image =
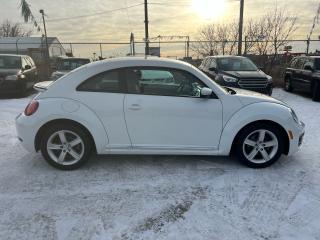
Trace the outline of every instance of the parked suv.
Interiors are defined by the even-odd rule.
[[[217,83],[223,86],[241,88],[249,90],[255,91],[266,94],[271,95],[273,87],[272,84],[272,77],[266,74],[261,70],[249,59],[245,57],[239,56],[210,56],[205,58],[199,67],[200,71],[201,70]]]
[[[22,55],[0,54],[0,93],[17,93],[22,96],[25,95],[27,90],[32,88],[34,84],[38,81],[38,74],[37,69],[34,62],[30,56]]]
[[[320,56],[302,56],[300,57],[296,57],[292,59],[285,71],[284,77],[285,85],[285,90],[290,92],[295,89],[310,92],[314,101],[320,101]]]

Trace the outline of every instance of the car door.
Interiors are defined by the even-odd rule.
[[[293,85],[296,88],[303,88],[304,86],[302,78],[302,72],[305,61],[305,58],[303,57],[299,57],[301,58],[298,58],[294,68],[293,71],[292,75]]]
[[[314,67],[314,60],[311,58],[309,57],[305,60],[304,64],[303,69],[302,67],[300,81],[302,86],[304,90],[309,91],[311,87],[312,76]]]
[[[124,106],[125,118],[129,135],[134,148],[138,148],[164,150],[217,150],[222,128],[222,105],[220,100],[213,95],[209,98],[201,98],[200,93],[200,89],[206,85],[203,82],[190,73],[185,71],[167,68],[139,67],[135,68],[128,68],[126,77],[128,89],[128,93],[125,97]],[[165,76],[172,75],[171,80],[164,80],[157,83],[152,82],[152,75],[157,75],[157,79],[162,74],[165,79]],[[148,70],[148,74],[144,73]]]
[[[77,100],[80,102],[85,102],[86,106],[95,112],[105,127],[108,137],[108,142],[107,149],[120,149],[131,148],[131,143],[127,131],[124,116],[123,105],[125,93],[125,88],[121,69],[116,69],[99,73],[82,82],[77,88],[73,99]]]

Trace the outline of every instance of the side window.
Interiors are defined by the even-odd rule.
[[[296,69],[302,69],[304,65],[305,59],[306,58],[298,58],[296,63],[295,66]]]
[[[293,58],[290,63],[289,65],[291,68],[295,68],[296,66],[297,58]]]
[[[313,59],[310,58],[306,58],[306,60],[303,67],[304,70],[305,66],[307,66],[307,65],[313,68],[314,64]]]
[[[77,87],[78,92],[79,91],[98,92],[102,92],[119,93],[123,92],[120,82],[120,70],[111,70],[113,71],[108,71],[100,73],[86,80]]]
[[[22,68],[25,68],[26,65],[29,65],[29,63],[27,62],[25,57],[22,57],[21,60]]]
[[[126,74],[128,91],[129,93],[150,95],[169,96],[196,97],[200,97],[200,91],[202,87],[205,87],[205,84],[197,78],[191,74],[187,72],[181,70],[160,68],[128,68]]]
[[[206,58],[204,58],[202,62],[202,67],[205,68],[206,66],[206,64],[208,59]]]
[[[30,57],[29,56],[29,61],[31,65],[32,68],[33,66],[34,68],[35,64],[32,58]]]
[[[216,59],[212,59],[210,63],[209,68],[213,68],[211,67],[217,68],[217,64],[215,60]]]
[[[206,68],[210,68],[211,58],[207,58],[206,64]]]

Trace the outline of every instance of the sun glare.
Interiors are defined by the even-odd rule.
[[[220,17],[224,15],[226,7],[225,0],[193,0],[192,3],[192,7],[197,13],[201,18],[206,19],[215,19]]]

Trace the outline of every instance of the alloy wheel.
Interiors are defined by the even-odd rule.
[[[80,136],[74,132],[67,130],[59,130],[61,131],[54,132],[49,138],[47,142],[47,151],[51,159],[57,163],[63,165],[70,165],[74,164],[80,160],[84,154],[84,143]]]
[[[265,129],[261,129],[254,131],[248,135],[243,143],[242,150],[244,155],[250,162],[257,163],[264,163],[270,161],[276,154],[278,150],[279,144],[276,135],[270,131]]]

